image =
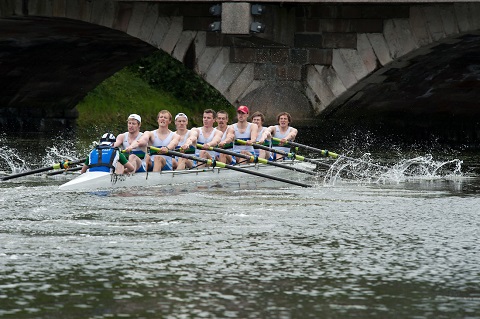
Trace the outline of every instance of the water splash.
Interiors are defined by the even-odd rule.
[[[8,145],[6,137],[2,136],[0,139],[0,173],[4,175],[21,173],[42,167],[47,167],[59,162],[66,160],[78,160],[85,156],[76,150],[75,141],[61,139],[53,141],[53,146],[47,147],[45,149],[45,154],[38,154],[38,152],[29,153],[24,150],[20,151],[16,147]]]
[[[370,153],[366,153],[358,158],[354,158],[341,156],[333,162],[323,177],[324,184],[334,184],[337,182],[352,181],[358,183],[397,183],[415,180],[457,178],[463,176],[462,169],[463,161],[458,159],[444,161],[438,160],[434,160],[432,155],[429,154],[409,159],[402,159],[393,165],[382,165],[372,161]]]
[[[461,168],[462,168],[463,161],[456,159],[445,161],[440,161],[434,160],[432,154],[426,154],[428,155],[403,160],[394,165],[393,170],[399,172],[403,175],[409,177],[429,177],[433,178],[437,177],[456,176],[462,176]]]
[[[18,151],[5,145],[3,139],[0,139],[2,146],[0,146],[0,169],[5,173],[9,172],[13,173],[17,173],[29,170],[29,167],[27,166],[27,162],[18,155]]]

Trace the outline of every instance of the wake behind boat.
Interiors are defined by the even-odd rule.
[[[71,191],[83,191],[106,190],[121,188],[143,187],[200,183],[220,181],[242,181],[257,179],[263,175],[268,179],[284,181],[283,177],[292,175],[285,169],[273,166],[261,164],[250,164],[239,166],[240,172],[232,169],[219,167],[176,171],[167,171],[143,173],[136,173],[128,175],[122,175],[105,172],[87,172],[68,182],[59,186],[60,190]],[[306,167],[305,163],[291,162],[286,165]],[[302,183],[291,181],[291,182],[300,186],[306,185]]]

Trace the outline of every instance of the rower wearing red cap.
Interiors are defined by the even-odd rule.
[[[227,135],[226,139],[220,142],[219,146],[222,147],[229,143],[233,142],[238,139],[246,142],[245,145],[241,145],[234,142],[233,151],[235,152],[244,154],[249,155],[253,155],[254,153],[253,143],[255,143],[257,138],[258,132],[258,126],[254,124],[247,121],[249,114],[249,110],[247,106],[242,105],[237,108],[237,123],[230,125],[227,130]]]

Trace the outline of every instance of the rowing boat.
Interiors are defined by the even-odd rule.
[[[120,188],[148,187],[153,186],[173,185],[222,181],[244,181],[259,178],[254,173],[270,174],[268,176],[277,177],[292,176],[291,172],[281,168],[273,166],[261,164],[249,164],[240,166],[242,170],[246,170],[253,173],[250,174],[225,168],[213,167],[201,168],[177,171],[167,171],[129,174],[129,175],[112,174],[107,172],[87,172],[59,186],[60,189],[66,191],[79,191],[108,190]],[[287,165],[306,167],[306,163],[291,162]]]

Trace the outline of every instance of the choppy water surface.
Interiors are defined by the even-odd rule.
[[[401,180],[384,177],[376,180],[331,178],[309,189],[279,184],[266,188],[260,185],[213,187],[195,185],[110,192],[75,193],[58,191],[63,179],[25,178],[0,183],[0,318],[480,318],[480,205],[479,200],[480,180],[475,172],[430,177],[422,175],[409,165],[398,160],[398,165],[410,166],[411,175]]]

